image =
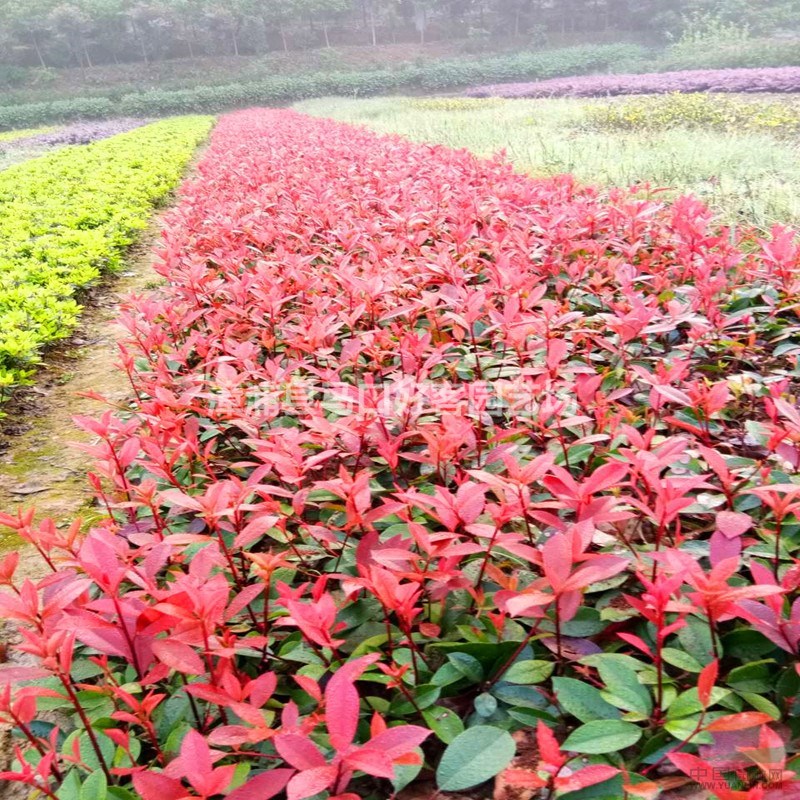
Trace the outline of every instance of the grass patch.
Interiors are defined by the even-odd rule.
[[[44,127],[32,128],[0,132],[0,143],[8,142],[48,132],[54,129],[54,126],[42,126]]]
[[[399,133],[417,141],[463,147],[488,158],[503,149],[518,169],[540,177],[572,172],[581,181],[611,186],[628,186],[640,182],[670,189],[671,194],[692,192],[711,205],[726,222],[745,220],[765,229],[777,222],[800,223],[800,152],[796,141],[782,141],[764,130],[721,130],[705,127],[691,129],[683,126],[660,130],[600,130],[589,127],[593,104],[575,99],[502,100],[455,113],[446,106],[456,98],[435,99],[445,107],[424,107],[418,98],[343,99],[328,98],[306,101],[295,106],[306,113],[364,125],[383,133]]]

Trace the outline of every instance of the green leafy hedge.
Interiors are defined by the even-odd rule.
[[[671,47],[657,61],[650,71],[656,70],[661,71],[699,69],[748,68],[792,66],[800,66],[800,46],[797,39],[778,40],[758,38],[740,42],[718,43],[711,47],[702,48],[696,47],[688,48],[680,46]]]
[[[151,116],[188,113],[210,113],[247,105],[276,105],[314,97],[336,94],[365,96],[415,88],[432,91],[479,83],[524,79],[536,79],[615,70],[619,64],[636,57],[645,62],[646,50],[628,44],[616,44],[575,47],[543,52],[526,52],[480,59],[461,59],[421,65],[410,65],[400,69],[282,75],[259,81],[173,90],[154,90],[127,94],[121,97],[91,97],[0,107],[0,130],[82,118],[139,115]]]
[[[0,388],[6,388],[23,380],[39,357],[41,346],[67,335],[75,325],[80,309],[75,299],[76,291],[119,263],[122,249],[133,241],[137,232],[146,226],[152,207],[173,189],[200,141],[206,137],[213,123],[210,117],[193,117],[159,122],[88,146],[70,147],[0,172]]]

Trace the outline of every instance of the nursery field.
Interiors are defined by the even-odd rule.
[[[0,172],[0,389],[6,390],[25,380],[39,358],[43,346],[68,335],[75,326],[80,309],[77,293],[101,275],[118,267],[123,250],[147,224],[153,207],[165,198],[178,183],[199,142],[208,134],[212,120],[208,117],[186,117],[143,126],[143,121],[133,120],[69,126],[62,130],[40,133],[30,132],[5,144],[10,150],[18,143],[27,154],[26,143],[44,148],[101,140],[86,146],[64,147],[39,158],[31,158]]]
[[[223,116],[165,223],[156,269],[166,282],[149,295],[131,298],[120,314],[128,334],[121,361],[133,386],[129,405],[78,423],[94,436],[92,486],[107,517],[88,532],[19,514],[1,514],[2,525],[41,555],[49,574],[39,580],[18,578],[19,554],[0,559],[0,615],[22,631],[0,668],[0,719],[12,728],[19,748],[0,778],[55,799],[264,800],[694,799],[777,800],[797,795],[800,769],[800,366],[800,245],[792,228],[726,228],[700,200],[594,187],[564,175],[535,181],[504,162],[285,110],[249,110]],[[136,143],[144,199],[114,223],[124,241],[156,194],[146,153],[174,146],[183,162],[211,124],[206,118],[145,126],[85,149],[47,156],[48,166],[125,141]],[[420,140],[449,119],[439,101],[406,101],[392,119],[381,101],[341,103],[341,114],[386,130],[433,115]],[[510,133],[544,105],[475,104],[449,131],[468,140],[490,119]],[[757,160],[791,152],[774,137],[751,132],[719,140]],[[582,117],[574,103],[552,101],[562,121]],[[625,113],[592,123],[625,128]]]
[[[662,97],[512,100],[447,97],[439,98],[322,99],[305,101],[294,107],[304,112],[367,126],[380,133],[399,133],[418,141],[466,148],[488,158],[503,150],[517,168],[538,177],[572,173],[581,181],[599,185],[627,187],[643,183],[674,190],[666,196],[689,191],[707,203],[727,222],[752,223],[765,230],[775,223],[800,224],[800,99],[766,94],[755,97],[668,94]]]

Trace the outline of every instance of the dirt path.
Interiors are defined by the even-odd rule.
[[[38,371],[34,386],[19,392],[6,409],[8,417],[0,421],[0,510],[9,514],[21,507],[34,507],[38,517],[52,517],[60,524],[67,524],[78,515],[88,519],[97,514],[86,478],[91,462],[90,457],[72,443],[90,441],[90,436],[77,428],[72,420],[75,415],[96,415],[105,409],[100,402],[79,395],[94,390],[113,400],[123,400],[130,394],[130,386],[123,371],[118,368],[118,342],[125,332],[117,322],[117,309],[122,298],[153,285],[159,279],[152,269],[152,248],[157,240],[160,220],[156,220],[130,254],[123,272],[108,279],[84,298],[84,310],[79,327],[72,338],[46,355],[46,366]],[[23,558],[20,567],[35,576],[42,566],[35,559]],[[0,533],[0,553],[19,546],[14,538]]]

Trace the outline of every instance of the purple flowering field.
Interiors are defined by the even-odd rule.
[[[528,98],[551,97],[594,97],[636,94],[660,94],[674,92],[785,93],[800,92],[800,67],[781,67],[776,68],[721,69],[717,70],[698,70],[643,74],[621,74],[580,76],[552,79],[534,82],[497,84],[472,87],[466,91],[466,96],[477,97]]]
[[[118,134],[126,132],[146,124],[149,120],[134,118],[120,118],[115,120],[97,121],[83,121],[70,124],[48,132],[11,140],[0,145],[0,150],[7,150],[57,147],[69,145],[79,145],[88,144]]]

